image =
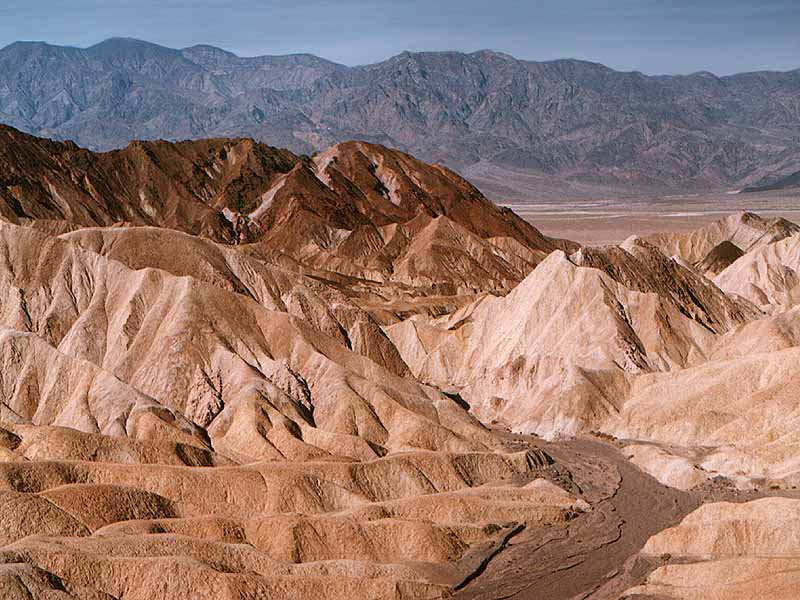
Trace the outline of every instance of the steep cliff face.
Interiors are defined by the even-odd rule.
[[[752,186],[745,188],[743,192],[756,192],[778,190],[791,190],[800,188],[800,171],[798,171],[782,177],[769,177],[756,183]]]

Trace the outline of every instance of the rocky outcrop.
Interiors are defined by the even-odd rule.
[[[720,287],[730,293],[739,295],[769,310],[774,310],[778,307],[790,308],[800,302],[800,234],[795,234],[775,243],[767,245],[743,257],[718,274],[715,281]]]
[[[718,244],[700,261],[694,265],[695,269],[706,276],[713,277],[721,272],[731,265],[739,258],[743,256],[744,252],[737,246],[728,240],[725,240]]]
[[[766,219],[752,213],[741,212],[727,217],[689,233],[666,233],[643,236],[645,240],[655,245],[667,256],[676,256],[691,264],[698,264],[723,242],[728,242],[735,246],[743,253],[765,247],[775,242],[800,232],[800,227],[782,218]]]

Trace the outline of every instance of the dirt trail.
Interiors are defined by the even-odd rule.
[[[665,486],[629,462],[614,445],[593,438],[547,443],[533,437],[508,435],[509,445],[519,448],[533,445],[549,452],[561,467],[569,471],[583,498],[592,505],[592,509],[576,517],[567,528],[532,529],[524,531],[512,539],[504,550],[495,557],[478,576],[456,594],[457,599],[503,600],[507,599],[578,600],[598,600],[613,599],[640,580],[656,566],[638,558],[638,552],[652,535],[675,524],[704,502],[720,500],[747,501],[757,496],[727,488],[710,486],[686,492]]]

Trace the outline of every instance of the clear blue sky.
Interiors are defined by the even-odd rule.
[[[761,69],[792,69],[800,67],[800,0],[543,0],[236,0],[140,0],[136,2],[117,0],[0,0],[0,47],[17,40],[42,40],[57,44],[87,46],[112,36],[136,37],[176,48],[204,42],[245,55],[309,52],[349,65],[376,62],[405,50],[474,50],[488,48],[507,52],[518,57],[537,60],[570,57],[597,61],[621,70],[639,70],[652,74],[709,70],[719,74]]]

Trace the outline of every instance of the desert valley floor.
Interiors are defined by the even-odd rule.
[[[619,244],[632,235],[645,235],[662,232],[687,233],[737,212],[750,211],[766,218],[781,217],[793,222],[800,222],[800,192],[790,190],[752,193],[724,193],[647,195],[639,199],[627,198],[568,199],[563,201],[541,200],[530,201],[516,200],[506,204],[518,214],[532,223],[544,233],[573,240],[588,245]]]
[[[348,141],[308,158],[245,139],[134,143],[121,151],[94,152],[0,128],[0,598],[57,600],[246,599],[708,599],[795,598],[800,579],[800,308],[800,195],[788,192],[651,199],[647,202],[496,206],[456,173],[379,145]]]

